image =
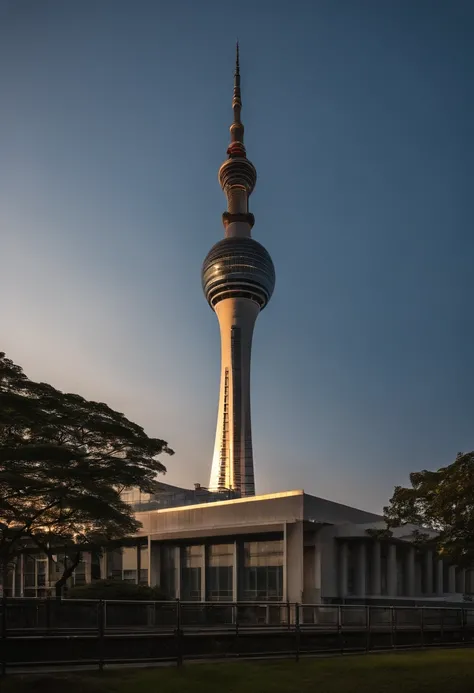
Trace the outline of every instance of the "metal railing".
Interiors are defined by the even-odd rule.
[[[1,602],[0,623],[0,662],[2,671],[15,666],[93,663],[102,668],[105,663],[173,661],[181,664],[185,659],[214,658],[224,656],[296,656],[325,652],[348,652],[405,647],[419,647],[474,643],[474,608],[426,607],[408,607],[302,604],[271,602],[262,603],[107,601],[46,599],[42,600],[6,599]]]

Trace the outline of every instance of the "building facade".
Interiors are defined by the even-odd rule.
[[[322,604],[354,603],[405,604],[460,603],[474,595],[474,570],[461,569],[441,559],[429,548],[418,549],[412,542],[412,526],[394,530],[392,537],[378,538],[377,531],[386,527],[380,516],[309,495],[300,490],[282,493],[148,510],[136,513],[143,527],[135,539],[135,544],[104,551],[100,557],[85,552],[70,584],[83,584],[99,578],[120,579],[135,583],[159,587],[165,597],[187,601],[234,601]],[[44,596],[50,592],[59,576],[56,567],[45,556],[21,556],[12,575],[8,593],[14,596]]]
[[[432,549],[419,549],[413,545],[410,526],[395,530],[390,538],[377,539],[377,532],[386,526],[380,516],[309,495],[300,490],[282,493],[138,514],[147,540],[150,584],[165,587],[170,597],[182,599],[248,601],[286,601],[302,603],[385,602],[448,600],[458,602],[474,591],[474,572],[460,569],[438,558]]]
[[[223,215],[225,238],[213,246],[204,261],[202,269],[202,284],[206,299],[218,318],[221,341],[221,373],[216,434],[209,488],[213,490],[231,489],[243,496],[253,496],[255,491],[250,405],[250,369],[252,340],[255,321],[270,299],[275,285],[275,272],[271,258],[265,248],[250,236],[255,219],[249,210],[249,198],[256,184],[256,169],[247,157],[244,142],[244,129],[241,119],[241,97],[238,46],[237,52],[232,106],[234,117],[230,130],[231,141],[227,151],[228,158],[219,169],[219,181],[227,199],[227,210]]]

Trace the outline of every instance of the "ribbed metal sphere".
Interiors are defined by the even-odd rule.
[[[213,246],[204,261],[202,269],[202,282],[203,290],[207,300],[213,309],[219,301],[229,298],[239,297],[246,298],[255,302],[263,309],[269,301],[275,287],[275,272],[273,263],[269,254],[261,244],[249,237],[242,238],[226,238],[220,241]]]
[[[228,188],[237,187],[242,187],[246,189],[249,196],[255,187],[257,176],[256,170],[252,163],[245,157],[233,157],[226,160],[221,166],[218,173],[218,177],[220,185],[226,192]]]

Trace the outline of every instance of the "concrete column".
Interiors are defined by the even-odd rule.
[[[107,549],[103,549],[99,559],[100,567],[100,573],[101,579],[107,579],[108,577],[108,553]]]
[[[140,584],[141,559],[141,546],[139,543],[136,547],[136,584]]]
[[[372,564],[371,587],[371,591],[373,596],[377,596],[381,595],[381,546],[380,541],[374,540],[372,548]]]
[[[461,568],[458,569],[457,578],[457,584],[456,589],[457,593],[464,594],[465,594],[466,588],[466,570]]]
[[[419,560],[415,560],[415,595],[417,596],[422,594],[422,566]]]
[[[349,549],[346,541],[340,545],[339,566],[339,574],[340,594],[341,598],[346,598],[348,595],[348,583],[349,561]]]
[[[322,546],[318,532],[315,537],[314,558],[314,590],[315,600],[317,603],[321,603],[322,594],[321,596],[322,578],[321,572],[322,568]]]
[[[207,545],[203,545],[202,549],[201,572],[201,601],[205,602],[207,598],[207,576],[208,554],[208,549]]]
[[[85,580],[86,584],[90,584],[92,581],[92,556],[91,552],[83,552],[82,557],[83,562],[84,560],[85,568]]]
[[[284,568],[284,575],[286,574],[286,600],[292,603],[301,603],[303,594],[304,576],[303,551],[303,523],[300,521],[292,523],[285,523],[284,542],[286,548],[284,552],[285,563]]]
[[[409,546],[407,552],[406,561],[405,565],[406,575],[406,579],[405,583],[407,596],[412,597],[415,595],[415,549],[413,546]]]
[[[387,588],[388,596],[397,596],[397,548],[396,544],[390,544],[388,548],[387,571]]]
[[[427,550],[425,556],[425,595],[430,597],[433,593],[433,554],[432,550]]]
[[[238,540],[234,541],[232,575],[233,597],[233,602],[238,602],[240,594],[240,581],[239,577],[240,573],[240,560],[241,554],[240,545]],[[285,567],[283,572],[285,576]],[[284,588],[284,595],[285,593],[285,586]]]
[[[46,567],[45,583],[47,590],[48,595],[50,588],[54,587],[54,564],[53,559],[49,556],[47,556]],[[81,558],[84,562],[85,558],[85,555],[86,554],[82,553]],[[14,581],[14,574],[12,574],[12,578]]]
[[[161,548],[159,542],[154,542],[149,539],[148,550],[148,581],[150,587],[161,586]]]
[[[436,596],[442,596],[444,592],[444,584],[443,586],[444,578],[444,568],[442,559],[438,559],[436,563],[436,572],[435,576],[436,580]]]
[[[451,595],[452,594],[456,593],[456,566],[449,566],[448,575],[448,591]]]
[[[472,595],[473,590],[472,589],[472,569],[471,568],[467,569],[466,568],[465,589],[465,593],[471,595]]]
[[[357,547],[357,563],[356,586],[356,592],[357,596],[365,596],[367,591],[366,586],[366,545],[363,540]]]
[[[24,554],[22,553],[20,557],[20,594],[15,596],[22,597],[24,596],[24,562],[25,562],[24,558]]]
[[[174,561],[175,569],[174,573],[175,577],[175,595],[174,595],[176,599],[180,599],[181,593],[181,547],[177,545],[174,549]]]

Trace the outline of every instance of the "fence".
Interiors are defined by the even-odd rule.
[[[393,648],[419,647],[462,644],[474,644],[474,608],[408,607],[268,603],[152,602],[4,599],[1,604],[0,661],[3,673],[9,667],[46,664],[95,664],[101,668],[107,663],[174,661],[180,664],[186,659],[226,657],[275,656],[295,656],[327,652],[351,652]]]

